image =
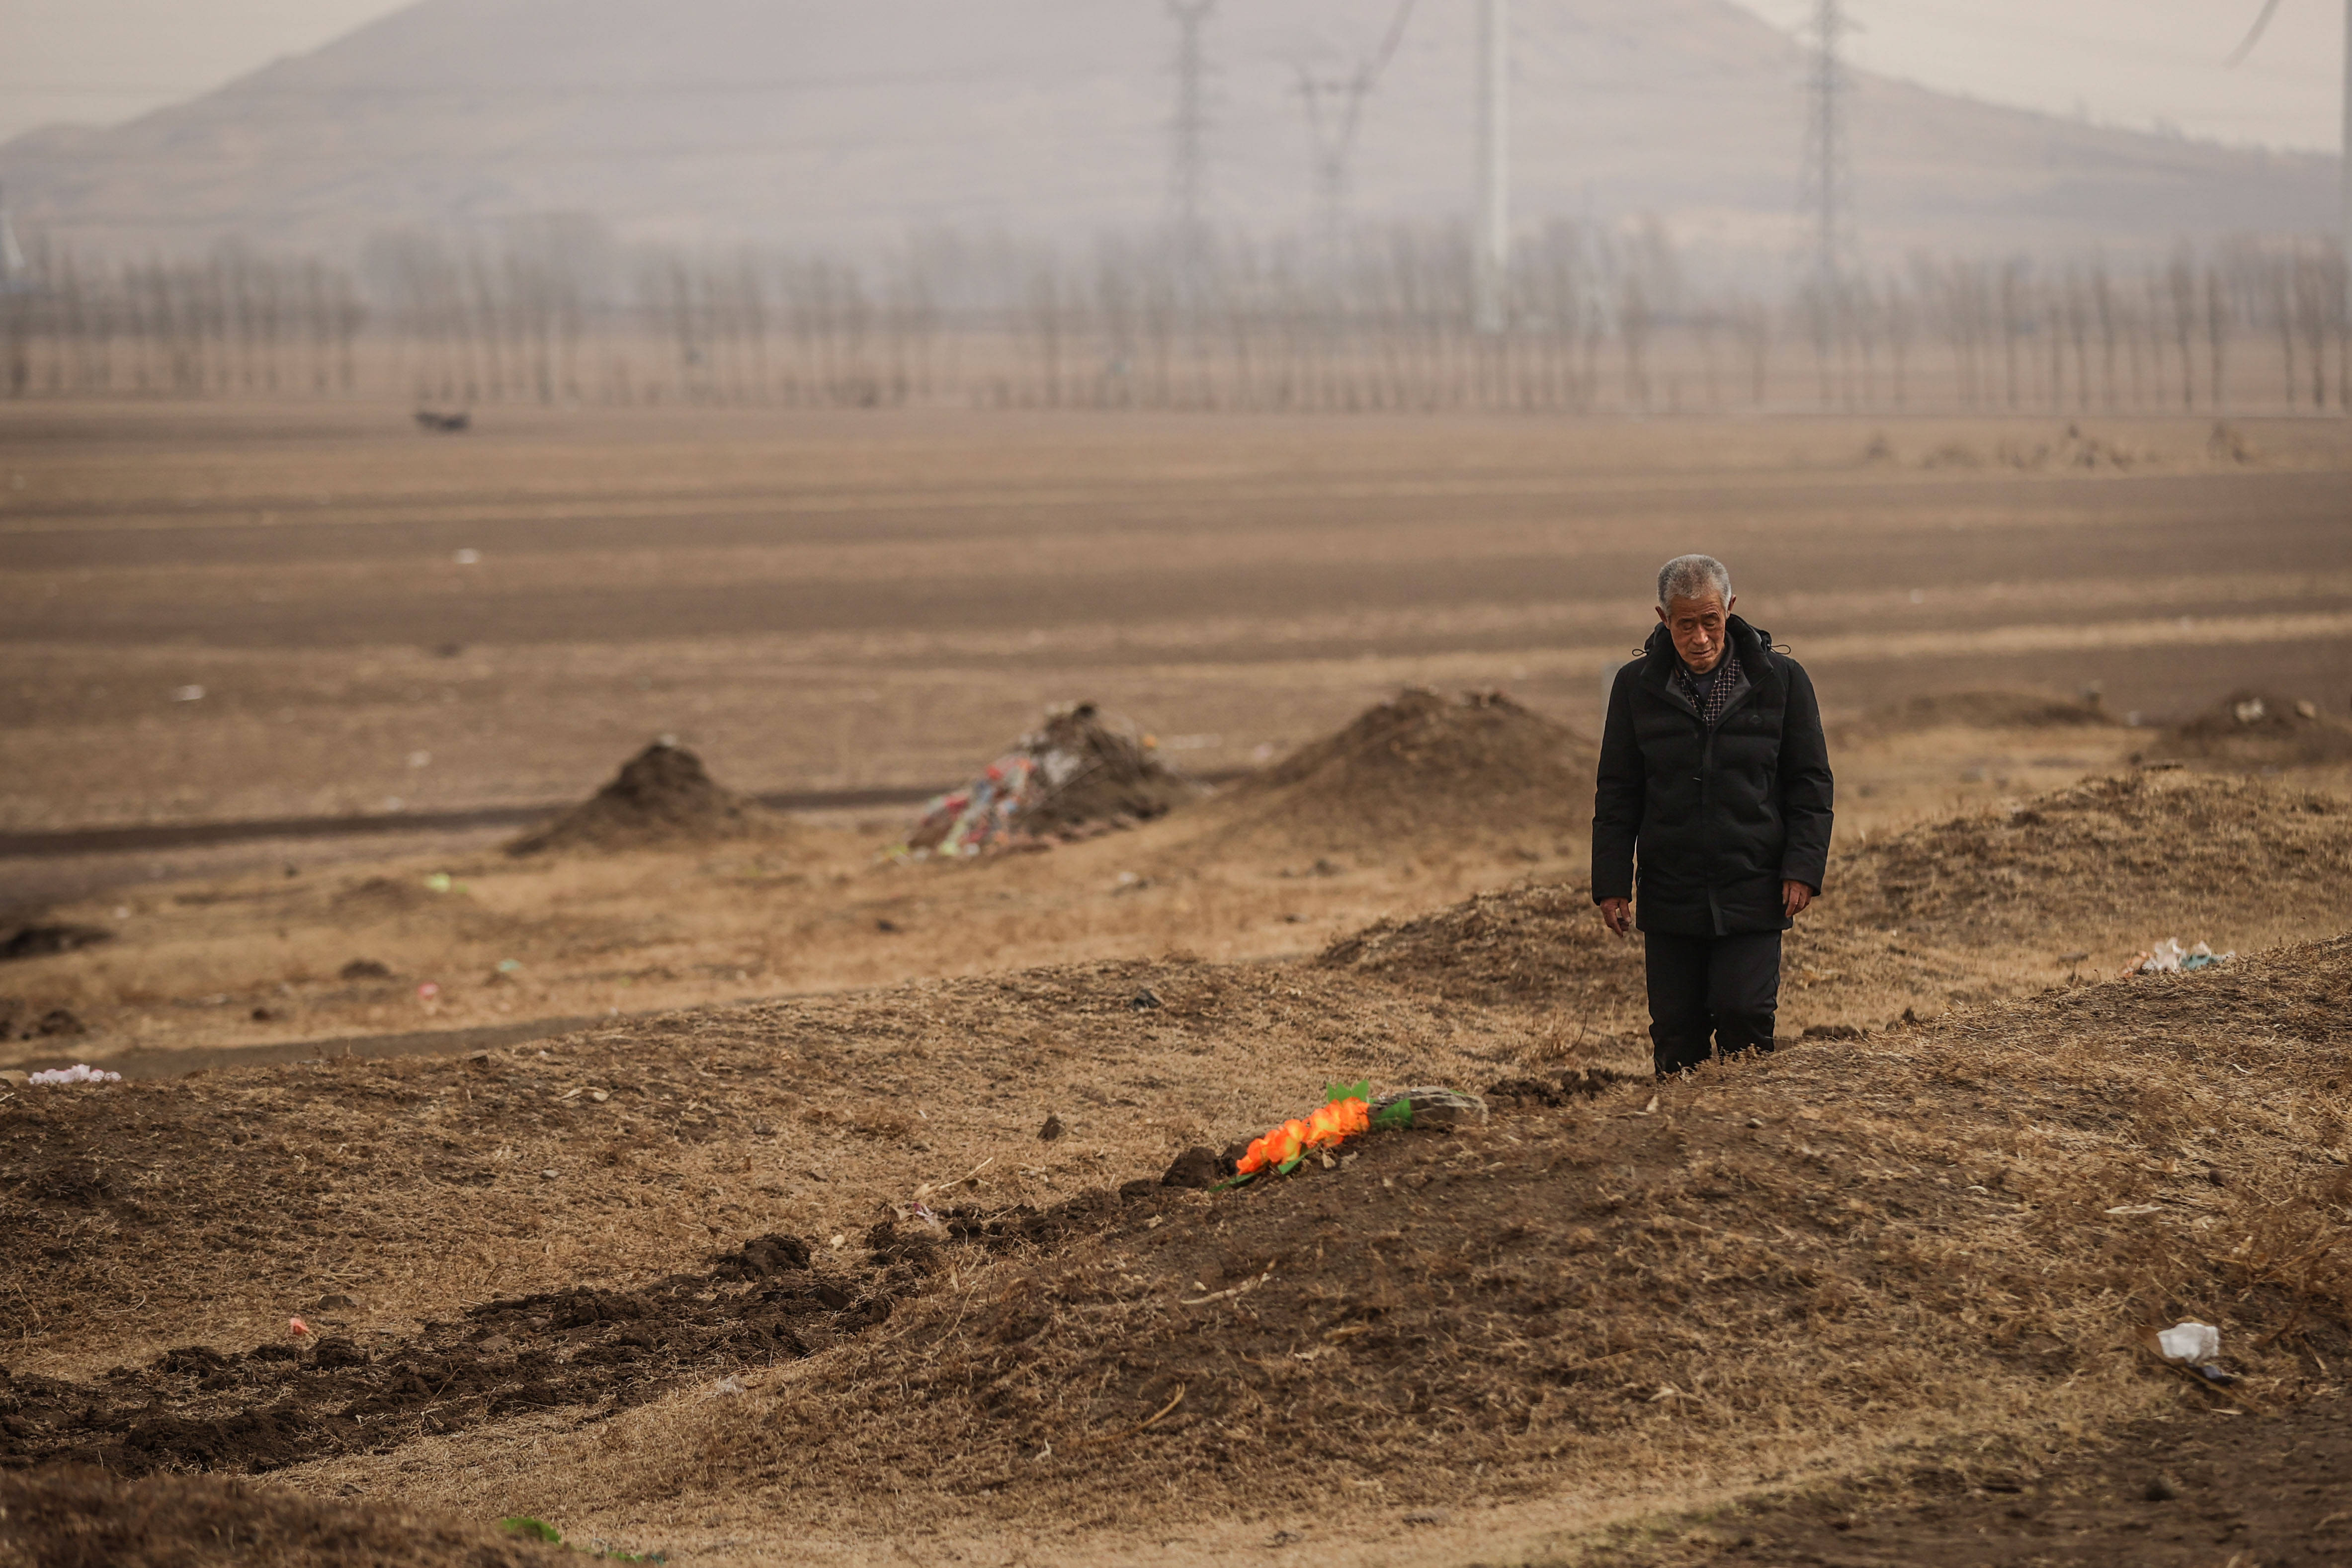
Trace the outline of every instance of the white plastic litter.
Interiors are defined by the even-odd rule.
[[[2198,1365],[2216,1361],[2220,1355],[2220,1333],[2217,1327],[2189,1319],[2160,1332],[2157,1335],[2160,1351],[2168,1359]]]
[[[64,1086],[83,1083],[110,1083],[122,1082],[120,1073],[93,1068],[86,1064],[77,1064],[69,1068],[36,1071],[28,1075],[27,1083],[34,1086]]]
[[[2192,947],[2183,948],[2176,937],[2153,944],[2137,972],[2144,974],[2191,972],[2225,964],[2235,957],[2234,951],[2216,955],[2207,943],[2200,941]]]

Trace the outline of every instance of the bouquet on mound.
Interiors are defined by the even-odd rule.
[[[1326,1084],[1324,1104],[1306,1118],[1291,1118],[1252,1142],[1235,1166],[1236,1174],[1222,1186],[1231,1187],[1245,1185],[1265,1172],[1285,1176],[1295,1170],[1311,1151],[1328,1151],[1353,1138],[1378,1130],[1408,1128],[1414,1125],[1417,1105],[1448,1125],[1465,1112],[1484,1113],[1484,1105],[1473,1097],[1441,1089],[1414,1089],[1372,1101],[1369,1081],[1346,1085]]]

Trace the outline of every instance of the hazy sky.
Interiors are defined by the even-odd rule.
[[[2221,65],[2260,8],[2260,0],[1848,0],[1861,30],[1849,46],[1856,62],[1951,91],[2146,130],[2165,122],[2187,133],[2239,141],[2332,149],[2340,143],[2344,0],[2285,0],[2263,44],[2243,67],[2225,71]],[[198,92],[283,55],[310,50],[405,0],[5,0],[6,45],[0,51],[0,137],[56,121],[106,124]],[[1736,0],[1777,24],[1790,26],[1811,10],[1810,0]]]

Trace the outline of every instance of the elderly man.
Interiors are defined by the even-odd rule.
[[[1821,892],[1832,831],[1833,783],[1813,687],[1804,670],[1738,615],[1727,569],[1708,556],[1686,555],[1668,562],[1658,575],[1658,622],[1641,657],[1618,670],[1610,696],[1598,776],[1592,854],[1592,895],[1612,932],[1643,929],[1655,1071],[1664,1076],[1705,1063],[1715,1048],[1726,1055],[1773,1047],[1782,933]]]

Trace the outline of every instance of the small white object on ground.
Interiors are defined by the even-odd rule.
[[[2234,951],[2216,955],[2203,940],[2184,950],[2177,938],[2168,938],[2152,945],[2148,956],[2140,964],[2138,972],[2144,974],[2191,972],[2225,964],[2235,957]]]
[[[454,564],[464,566],[479,564],[482,558],[478,550],[471,549],[460,549],[454,553]]]
[[[740,1376],[730,1375],[715,1383],[713,1393],[719,1396],[739,1396],[749,1392],[749,1385],[743,1382]]]
[[[2159,1349],[2168,1359],[2199,1364],[2212,1362],[2220,1356],[2220,1332],[2216,1326],[2189,1319],[2158,1333]]]
[[[111,1083],[122,1082],[120,1073],[93,1068],[86,1064],[77,1064],[68,1068],[31,1072],[26,1079],[27,1084],[35,1086],[62,1086],[83,1083]]]
[[[203,700],[206,695],[205,687],[199,685],[186,685],[174,689],[173,700],[179,702],[192,702]]]

